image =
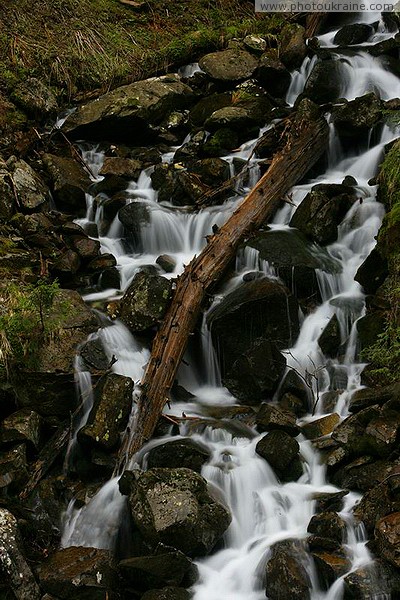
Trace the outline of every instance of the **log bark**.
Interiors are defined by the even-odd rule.
[[[289,123],[283,138],[284,148],[275,155],[269,168],[221,229],[207,240],[207,245],[199,256],[195,257],[177,280],[176,288],[172,302],[153,343],[151,356],[141,383],[141,393],[137,403],[136,422],[130,437],[126,435],[119,454],[118,466],[119,472],[124,466],[152,435],[169,394],[178,367],[184,353],[189,335],[195,327],[205,296],[221,277],[234,256],[241,241],[265,223],[276,211],[285,193],[303,177],[321,156],[327,145],[328,137],[328,128],[325,120],[318,115],[311,121],[306,109],[303,113],[300,106],[295,118]],[[309,108],[310,102],[306,100],[304,105]]]

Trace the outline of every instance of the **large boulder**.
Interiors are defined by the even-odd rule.
[[[186,468],[177,469],[152,469],[140,475],[133,485],[129,500],[133,520],[143,537],[145,541],[155,546],[160,542],[174,547],[191,556],[198,556],[206,554],[211,551],[229,525],[231,518],[228,510],[209,495],[206,482],[200,475]]]
[[[294,539],[289,539],[275,543],[271,548],[271,554],[268,560],[266,568],[266,591],[267,597],[271,600],[281,600],[288,597],[292,600],[308,600],[310,596],[311,583],[306,566],[309,561],[307,554],[301,541]]]
[[[79,163],[71,158],[58,156],[50,154],[43,154],[43,162],[47,169],[51,180],[52,193],[58,209],[67,212],[78,213],[83,216],[86,210],[86,204],[85,195],[91,183],[89,175]]]
[[[361,284],[366,294],[374,294],[385,280],[388,274],[388,266],[387,259],[381,253],[379,247],[375,247],[360,266],[358,269],[354,279]]]
[[[318,339],[318,343],[324,355],[331,357],[336,357],[338,353],[341,342],[340,323],[335,313],[327,323]]]
[[[292,436],[297,436],[300,431],[298,426],[296,424],[296,419],[294,414],[288,411],[283,410],[278,407],[266,403],[262,403],[257,413],[256,418],[257,429],[261,432],[279,430],[283,431]]]
[[[399,466],[399,461],[393,462],[389,460],[377,460],[369,456],[364,456],[356,459],[344,466],[336,472],[330,478],[333,484],[343,488],[364,492],[384,481],[390,474],[394,466]]]
[[[125,292],[119,306],[119,315],[122,321],[133,331],[143,331],[159,323],[166,311],[169,303],[172,289],[172,283],[164,277],[141,271],[134,278],[128,288]]]
[[[110,373],[102,377],[96,386],[94,405],[90,413],[87,424],[79,431],[78,436],[79,441],[90,446],[97,446],[105,450],[111,450],[117,446],[121,434],[125,429],[132,405],[133,382],[131,378],[120,375],[114,373]]]
[[[307,531],[319,537],[326,538],[337,541],[340,544],[346,541],[347,533],[347,527],[345,521],[335,512],[330,512],[322,512],[312,517],[308,526]]]
[[[338,226],[356,199],[353,190],[345,185],[325,184],[318,184],[308,193],[296,210],[290,222],[290,226],[298,229],[308,237],[320,244],[330,244],[337,240],[338,232]]]
[[[200,68],[206,72],[212,79],[223,82],[235,82],[244,80],[250,78],[258,66],[258,62],[257,58],[248,52],[236,48],[232,48],[218,52],[211,53],[206,55],[200,59],[199,64]]]
[[[328,59],[316,63],[306,82],[304,89],[305,96],[318,104],[323,104],[337,100],[341,94],[342,86],[340,71],[339,61],[332,59]]]
[[[383,103],[373,91],[363,96],[335,107],[332,112],[332,120],[339,135],[344,138],[352,138],[366,133],[382,119]]]
[[[276,281],[265,277],[246,282],[241,285],[223,299],[208,316],[208,324],[210,328],[214,344],[220,351],[222,367],[230,365],[250,347],[259,338],[275,342],[278,348],[284,348],[293,344],[299,331],[298,316],[298,306],[295,299],[283,285]]]
[[[41,443],[42,439],[43,420],[37,413],[28,409],[22,409],[5,418],[0,425],[0,444],[6,444],[20,442],[27,442],[31,444],[33,448],[38,449]]]
[[[181,82],[177,75],[170,74],[165,76],[152,78],[120,87],[78,108],[64,123],[63,130],[70,136],[76,139],[82,138],[96,140],[111,139],[131,142],[134,138],[138,143],[141,139],[146,140],[150,133],[149,126],[159,124],[171,111],[188,106],[192,100],[193,93],[190,87]]]
[[[58,551],[41,564],[38,570],[39,581],[43,590],[63,600],[69,600],[73,598],[77,600],[103,600],[107,596],[111,599],[116,599],[117,579],[116,566],[109,551],[87,547],[68,547]]]
[[[303,473],[302,465],[299,453],[300,448],[298,442],[287,433],[284,430],[272,430],[272,431],[260,439],[256,446],[256,453],[267,461],[278,477],[282,481],[296,481]],[[286,452],[281,452],[283,447]]]
[[[2,579],[9,587],[12,591],[12,596],[17,600],[40,600],[41,593],[30,568],[23,554],[23,550],[22,539],[18,527],[17,521],[13,514],[4,508],[0,508],[0,567]],[[9,597],[6,592],[5,597]]]

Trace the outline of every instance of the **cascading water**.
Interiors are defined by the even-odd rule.
[[[181,435],[191,435],[210,449],[211,457],[201,473],[219,493],[232,512],[232,522],[225,536],[225,547],[198,562],[200,577],[193,589],[194,600],[260,600],[265,597],[262,573],[269,550],[275,542],[289,538],[306,539],[309,520],[314,513],[316,493],[339,491],[327,482],[326,473],[311,442],[299,435],[303,472],[298,481],[282,484],[267,463],[254,452],[260,437],[250,426],[239,435],[208,425],[201,433],[193,431],[188,424],[181,424]],[[379,141],[360,155],[345,156],[331,126],[327,172],[313,181],[295,188],[291,196],[292,204],[285,204],[274,217],[272,228],[289,230],[289,221],[296,207],[315,183],[339,183],[349,174],[357,180],[356,190],[358,198],[341,223],[337,241],[327,247],[327,252],[340,268],[337,273],[317,272],[322,304],[303,319],[300,333],[293,347],[286,351],[287,365],[309,381],[317,398],[329,390],[338,389],[338,398],[334,411],[342,417],[347,415],[347,402],[352,393],[360,387],[360,376],[364,365],[356,361],[357,330],[356,321],[364,313],[364,294],[354,279],[356,271],[373,247],[383,214],[383,206],[375,201],[376,187],[367,182],[375,175],[386,144],[398,136],[388,125],[382,128]],[[123,291],[141,266],[154,263],[159,254],[169,253],[177,262],[172,278],[205,246],[205,236],[211,233],[212,226],[223,224],[241,200],[237,195],[222,204],[193,213],[165,204],[159,204],[147,169],[129,188],[130,202],[143,202],[149,210],[150,220],[140,231],[140,248],[127,253],[122,238],[122,227],[116,219],[106,236],[100,237],[103,251],[112,253],[117,259]],[[112,548],[124,506],[124,500],[117,490],[117,479],[112,479],[83,509],[75,510],[72,502],[66,514],[63,545],[82,545]],[[201,333],[202,344],[201,365],[195,365],[189,349],[179,372],[179,381],[195,396],[184,404],[174,403],[168,411],[169,415],[201,415],[206,418],[208,405],[234,404],[235,400],[221,384],[216,358],[205,317]],[[354,53],[341,63],[343,82],[342,97],[352,99],[374,89],[386,100],[400,95],[399,79],[383,69],[381,62],[363,53]],[[117,323],[101,329],[100,336],[110,355],[117,358],[114,371],[140,381],[149,354],[132,337],[122,325]],[[346,496],[341,515],[347,524],[347,556],[351,570],[371,561],[362,528],[354,526],[351,514],[359,495],[351,493]],[[276,277],[275,269],[259,257],[258,251],[248,247],[238,253],[235,276],[225,286],[211,308],[239,283],[246,272],[257,270],[270,277]],[[339,322],[343,354],[343,359],[326,359],[318,344],[318,337],[334,314]],[[326,591],[321,591],[311,561],[308,566],[313,600],[339,600],[342,596],[342,576]],[[315,60],[306,58],[302,68],[293,77],[287,100],[291,105],[302,90]],[[240,155],[254,165],[249,187],[257,175],[257,160],[251,157],[255,141],[242,146]],[[96,177],[102,158],[101,153],[92,149],[82,151]],[[303,422],[309,422],[324,415],[324,406],[319,401]],[[88,295],[86,299],[107,298],[116,294],[119,290],[108,290]],[[92,198],[88,195],[88,214],[82,225],[99,218],[93,211]],[[332,44],[334,32],[321,37],[321,42],[327,46]],[[374,40],[384,39],[386,34],[380,26]],[[230,162],[233,156],[223,157]]]

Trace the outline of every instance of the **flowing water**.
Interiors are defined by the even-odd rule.
[[[194,600],[260,600],[265,597],[265,584],[262,575],[270,547],[275,542],[289,538],[306,539],[308,522],[314,513],[313,495],[317,492],[334,492],[339,490],[327,482],[326,470],[311,442],[299,436],[304,473],[298,481],[282,484],[267,463],[255,453],[255,447],[261,436],[249,426],[240,433],[207,426],[200,434],[183,423],[180,434],[192,436],[210,449],[211,457],[201,473],[219,493],[232,512],[232,522],[225,535],[224,548],[198,562],[200,577],[193,589]],[[286,351],[288,365],[310,381],[315,395],[338,389],[338,399],[334,411],[345,417],[349,398],[360,386],[360,376],[364,365],[357,360],[357,319],[364,315],[365,305],[362,289],[354,279],[356,271],[373,247],[383,214],[383,207],[375,200],[376,186],[367,183],[377,172],[385,144],[398,137],[398,132],[385,125],[362,153],[344,152],[331,125],[327,171],[314,180],[293,189],[292,204],[285,204],[277,213],[270,227],[277,229],[289,229],[288,223],[296,207],[315,183],[340,183],[347,174],[357,179],[356,193],[359,199],[351,208],[340,225],[338,239],[326,249],[340,269],[334,274],[319,270],[317,274],[322,302],[311,314],[301,316],[301,331],[293,347]],[[150,179],[151,168],[143,171],[137,183],[130,183],[128,202],[142,202],[149,208],[150,222],[142,227],[139,240],[130,241],[129,252],[123,237],[123,229],[116,217],[105,236],[100,237],[103,252],[110,252],[117,258],[122,290],[126,289],[136,272],[144,265],[153,264],[160,254],[166,253],[174,257],[177,268],[167,277],[175,277],[203,247],[213,225],[223,224],[259,176],[257,159],[251,158],[254,140],[243,145],[239,152],[224,158],[230,162],[237,156],[250,160],[251,171],[247,189],[239,181],[236,194],[222,205],[210,207],[195,213],[165,203],[159,204]],[[78,510],[70,503],[65,518],[63,545],[80,545],[113,548],[124,512],[125,500],[118,492],[117,479],[111,479],[85,507]],[[194,396],[190,402],[174,403],[166,412],[170,415],[206,415],[209,405],[235,405],[235,400],[221,384],[217,361],[204,315],[201,331],[201,352],[194,358],[189,348],[177,378]],[[382,63],[359,51],[343,61],[343,97],[351,99],[373,89],[386,99],[400,96],[399,80],[383,68]],[[98,333],[110,358],[115,356],[114,371],[140,381],[149,353],[120,323],[109,322]],[[360,497],[350,492],[341,513],[348,526],[346,549],[352,570],[371,561],[362,527],[353,525],[352,508]],[[271,277],[276,277],[275,269],[260,258],[256,250],[248,248],[238,253],[235,276],[225,285],[209,310],[240,282],[245,273],[256,269]],[[342,360],[325,358],[316,340],[333,315],[338,317],[344,351]],[[339,600],[342,596],[342,578],[327,591],[321,590],[311,561],[308,567],[314,600]],[[301,69],[293,75],[287,100],[291,105],[302,89],[315,60],[306,58]],[[87,375],[78,368],[79,392],[88,399],[76,427],[82,427],[90,409],[90,382]],[[102,153],[92,147],[82,152],[96,177],[103,159]],[[89,194],[87,218],[78,222],[85,227],[89,221],[101,222],[101,209],[93,210],[93,199]],[[120,297],[120,290],[107,290],[86,295],[86,300]],[[304,423],[323,416],[323,404],[317,403],[315,413],[304,418]],[[332,45],[333,32],[320,37],[323,44]],[[387,35],[380,24],[375,41]],[[187,68],[189,74],[197,69],[197,64]],[[145,460],[146,448],[136,460]],[[170,438],[166,437],[151,443],[160,443]],[[162,159],[171,160],[172,151]]]

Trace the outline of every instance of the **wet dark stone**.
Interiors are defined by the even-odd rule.
[[[315,564],[320,583],[324,589],[328,589],[333,584],[335,580],[344,575],[348,572],[351,566],[350,560],[345,556],[331,552],[321,550],[312,552],[312,556]]]
[[[284,431],[274,430],[269,433],[260,439],[256,446],[256,450],[257,454],[266,460],[277,475],[280,480],[285,481],[295,481],[303,474],[302,464],[299,455],[299,443]],[[285,451],[281,452],[284,447]]]
[[[354,509],[354,514],[357,520],[364,523],[368,533],[372,533],[378,520],[392,513],[400,511],[400,496],[396,488],[392,489],[395,485],[399,485],[400,481],[400,476],[397,472],[399,467],[395,467],[392,475],[384,481],[366,492],[359,503]]]
[[[348,575],[344,579],[344,600],[363,600],[377,598],[383,595],[394,599],[400,596],[400,577],[398,569],[397,569],[383,560],[378,559],[371,563],[359,568]]]
[[[111,600],[116,600],[117,582],[117,575],[111,555],[108,551],[85,547],[70,547],[58,551],[40,565],[38,572],[40,584],[43,590],[63,600],[88,600],[103,600],[107,594]]]
[[[316,505],[315,509],[316,513],[327,512],[340,512],[343,507],[343,498],[348,494],[348,490],[335,493],[317,493],[312,496],[316,501]]]
[[[379,248],[375,247],[361,265],[357,271],[355,278],[363,287],[365,294],[374,294],[382,284],[388,275],[388,266],[386,258],[380,253]]]
[[[120,302],[119,309],[120,319],[133,331],[143,331],[157,324],[164,315],[170,300],[172,285],[170,281],[161,276],[149,274],[142,270],[142,271],[136,274]]]
[[[183,467],[188,468],[200,473],[202,466],[210,459],[210,453],[206,448],[189,438],[173,440],[157,446],[151,449],[148,454],[147,459],[148,468],[179,468]]]
[[[167,586],[179,586],[192,583],[197,579],[197,569],[190,559],[181,552],[170,548],[161,546],[154,555],[142,556],[125,559],[119,563],[119,569],[125,579],[135,586],[136,590],[144,591]]]
[[[394,462],[387,460],[375,460],[374,457],[365,456],[357,459],[344,466],[335,473],[331,475],[331,480],[336,486],[364,492],[384,481],[398,461]]]
[[[171,587],[170,587],[148,591],[142,596],[141,595],[141,600],[190,600],[191,596],[189,592],[185,588]]]
[[[348,46],[362,43],[367,41],[374,31],[373,27],[371,25],[360,23],[356,23],[343,26],[336,34],[333,41],[335,45],[336,44],[340,46]]]
[[[193,471],[185,468],[173,469],[152,469],[140,475],[134,483],[129,499],[131,512],[134,521],[146,542],[155,546],[160,542],[180,550],[190,556],[200,556],[210,552],[230,524],[231,518],[229,511],[221,504],[214,500],[207,491],[207,483],[202,477]]]
[[[304,93],[310,99],[318,104],[323,104],[337,100],[341,92],[341,83],[339,63],[337,60],[331,59],[319,61],[314,67],[305,84]]]
[[[394,566],[398,568],[400,567],[400,556],[399,552],[400,542],[400,512],[395,512],[382,518],[376,523],[375,530],[375,540],[378,553],[386,560]]]
[[[301,541],[288,539],[274,544],[271,548],[271,554],[268,560],[266,568],[266,591],[267,597],[271,600],[280,600],[288,598],[292,600],[309,600],[311,583],[305,566],[309,560]]]
[[[255,341],[247,351],[235,361],[230,369],[229,368],[223,377],[223,383],[233,395],[240,401],[251,405],[256,404],[271,397],[277,388],[286,368],[286,359],[277,348],[275,344],[267,340],[260,339]]]
[[[318,339],[318,343],[322,351],[326,356],[333,357],[337,356],[341,342],[341,338],[339,321],[335,313],[331,318]]]
[[[262,403],[258,411],[256,418],[257,427],[260,432],[277,430],[281,430],[292,436],[297,436],[300,430],[296,423],[295,416],[291,413],[266,403]]]
[[[346,541],[347,529],[345,521],[335,512],[322,512],[313,516],[308,526],[307,530],[308,532],[320,537],[336,540],[337,542],[341,543]]]
[[[332,120],[339,135],[344,138],[352,138],[367,132],[381,120],[383,105],[381,101],[375,93],[371,92],[363,96],[335,107],[332,112]]]

